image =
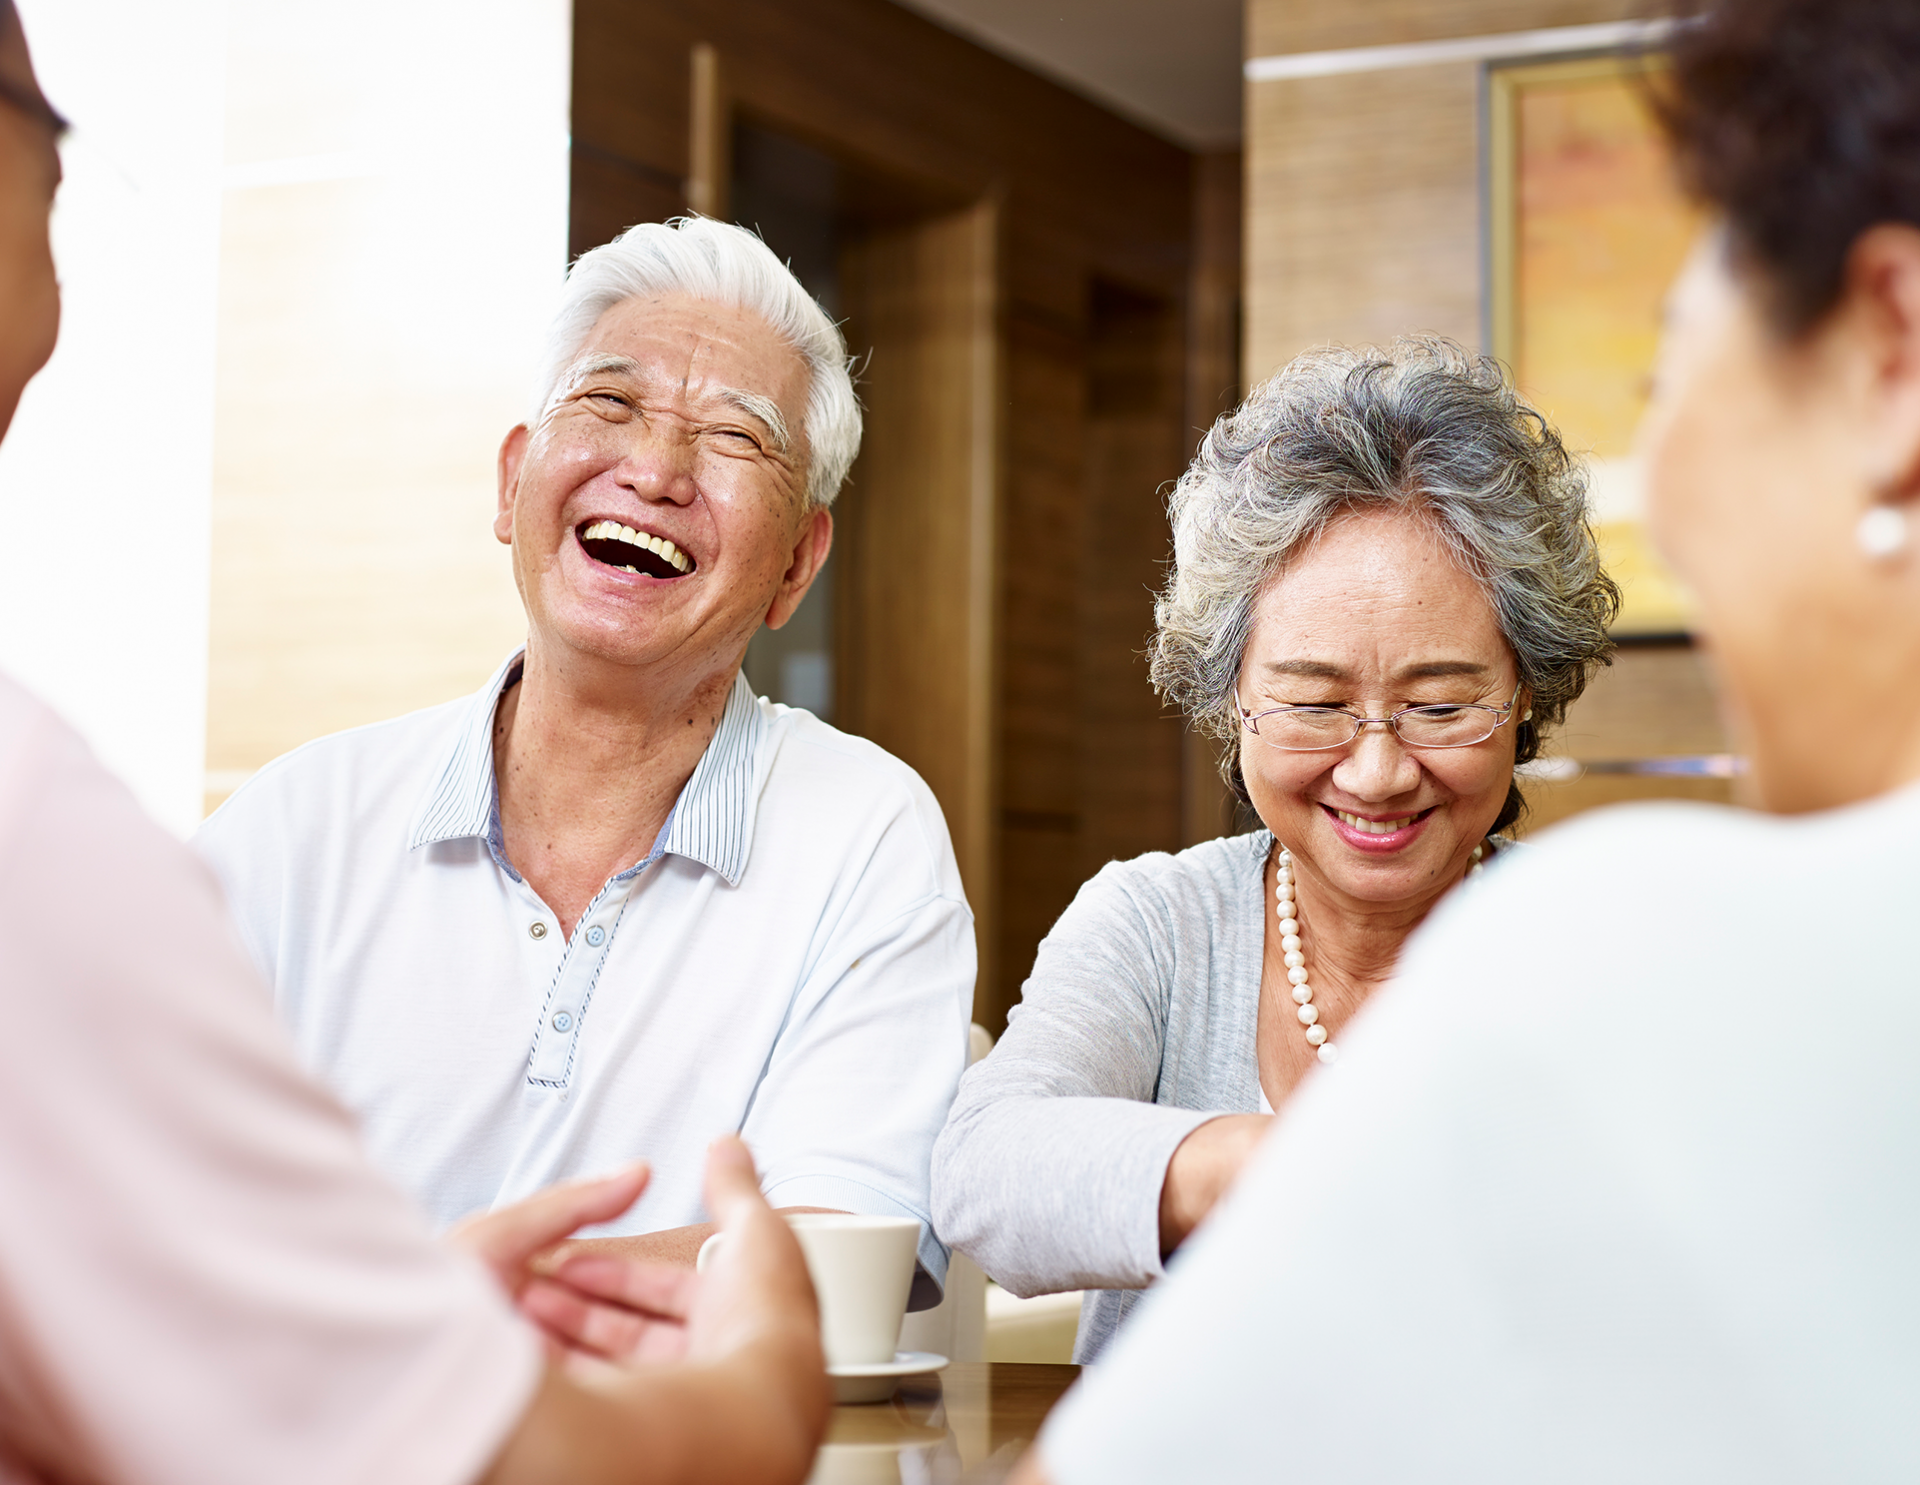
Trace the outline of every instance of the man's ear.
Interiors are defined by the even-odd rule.
[[[1890,222],[1871,228],[1856,241],[1847,261],[1840,318],[1847,321],[1865,349],[1864,375],[1870,379],[1871,424],[1860,452],[1876,502],[1913,509],[1920,501],[1920,228]]]
[[[512,428],[505,437],[500,448],[497,462],[498,504],[493,530],[500,544],[512,545],[513,525],[520,476],[530,435],[528,425],[521,423]]]
[[[780,629],[790,619],[826,562],[832,544],[833,522],[830,510],[821,507],[805,520],[794,546],[791,561],[766,615],[766,626],[771,629]]]

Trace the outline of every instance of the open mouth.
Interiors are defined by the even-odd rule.
[[[593,560],[621,570],[662,580],[669,580],[690,574],[696,565],[692,558],[668,540],[641,532],[615,521],[602,520],[582,526],[577,533],[581,546]]]

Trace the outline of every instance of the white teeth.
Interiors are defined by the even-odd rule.
[[[1351,827],[1370,834],[1381,835],[1392,833],[1411,823],[1418,816],[1409,816],[1391,820],[1380,821],[1370,820],[1342,811],[1335,811],[1338,818]]]
[[[616,540],[636,546],[659,555],[679,572],[684,574],[692,570],[693,562],[669,540],[637,531],[619,522],[604,520],[589,525],[582,534],[582,540]],[[624,570],[638,572],[633,566],[625,566]]]

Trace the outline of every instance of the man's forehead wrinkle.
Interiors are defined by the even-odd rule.
[[[722,348],[738,352],[743,347],[726,337],[707,330],[697,336],[688,358],[687,379],[682,391],[692,400],[691,382],[698,379],[705,384],[700,395],[707,400],[716,399],[755,418],[766,426],[780,453],[790,453],[792,440],[787,418],[777,398],[769,393],[727,384],[716,370],[707,365]]]
[[[726,349],[707,333],[696,333],[667,353],[643,359],[609,351],[584,353],[567,375],[568,391],[598,375],[618,375],[637,383],[650,395],[676,398],[691,409],[718,404],[748,415],[765,426],[775,451],[783,456],[792,453],[792,435],[788,420],[777,399],[767,393],[730,385],[720,379],[719,370],[711,364],[718,350]]]
[[[725,386],[694,392],[694,383],[700,377],[691,364],[677,374],[660,366],[619,353],[594,353],[583,356],[568,373],[568,386],[575,386],[596,376],[617,375],[641,384],[646,390],[655,394],[677,395],[686,401],[723,399],[732,403],[735,394],[734,389]]]

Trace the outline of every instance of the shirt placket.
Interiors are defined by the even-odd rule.
[[[641,872],[635,868],[612,879],[602,888],[576,926],[551,985],[535,1031],[528,1064],[528,1082],[537,1086],[566,1090],[569,1086],[584,1022],[600,974],[613,943],[617,926]]]

